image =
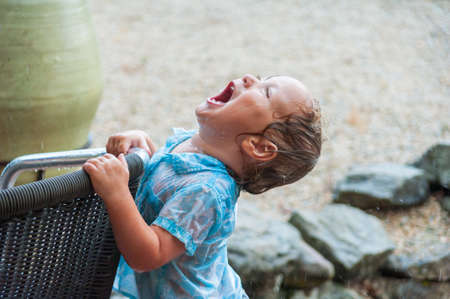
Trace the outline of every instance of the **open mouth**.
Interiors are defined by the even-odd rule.
[[[231,98],[235,88],[234,83],[231,81],[225,88],[221,93],[213,97],[208,98],[207,102],[218,105],[223,105],[228,102]]]

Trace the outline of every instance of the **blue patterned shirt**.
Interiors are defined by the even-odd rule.
[[[155,153],[146,168],[136,197],[139,210],[147,223],[161,226],[184,244],[186,251],[181,255],[158,269],[149,272],[139,273],[133,271],[121,256],[113,288],[126,296],[140,298],[248,298],[242,287],[240,278],[228,263],[226,242],[234,230],[239,187],[228,173],[224,164],[211,156],[195,153],[170,153],[178,144],[192,137],[195,132],[175,129],[174,134],[159,151]]]

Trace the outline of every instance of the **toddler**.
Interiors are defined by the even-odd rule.
[[[241,190],[256,194],[299,180],[313,168],[320,154],[321,141],[320,113],[316,102],[302,83],[290,77],[276,76],[260,79],[250,75],[231,81],[219,95],[209,98],[197,107],[195,111],[199,129],[195,131],[175,130],[164,146],[157,151],[148,136],[143,131],[129,131],[109,137],[106,148],[109,154],[86,162],[83,167],[90,176],[94,188],[104,201],[110,217],[117,245],[122,255],[114,285],[115,289],[130,297],[143,298],[248,298],[242,287],[240,278],[228,263],[226,242],[235,227],[237,199]],[[136,205],[128,189],[128,169],[123,154],[135,146],[145,148],[153,158],[147,163],[136,197]]]

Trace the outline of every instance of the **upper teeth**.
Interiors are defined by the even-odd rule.
[[[216,103],[221,103],[221,102],[214,99],[215,98],[210,98],[210,101]]]

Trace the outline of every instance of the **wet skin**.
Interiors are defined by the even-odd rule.
[[[224,139],[234,139],[238,136],[244,133],[260,133],[271,123],[284,117],[292,113],[301,113],[302,109],[307,109],[312,107],[312,96],[302,83],[290,77],[284,76],[276,76],[263,79],[259,79],[251,75],[246,75],[241,78],[232,81],[234,89],[230,99],[225,103],[214,104],[209,101],[205,101],[198,106],[195,111],[200,130],[200,134],[208,138],[215,137],[220,137]]]

